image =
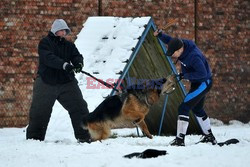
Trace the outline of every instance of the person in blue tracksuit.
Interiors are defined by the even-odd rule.
[[[175,38],[163,33],[160,29],[154,32],[154,36],[157,36],[163,43],[167,44],[167,55],[177,59],[176,62],[181,62],[181,72],[176,76],[180,79],[188,79],[191,83],[191,87],[188,93],[185,97],[183,101],[180,105],[178,109],[177,131],[176,138],[169,144],[175,146],[185,146],[184,140],[187,130],[189,123],[189,111],[192,110],[204,134],[200,142],[209,142],[215,145],[217,142],[211,130],[210,120],[205,111],[203,107],[204,105],[206,95],[212,87],[212,74],[208,63],[205,57],[199,48],[195,44],[193,41],[185,39]]]

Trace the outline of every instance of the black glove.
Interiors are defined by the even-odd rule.
[[[179,81],[183,79],[184,79],[184,74],[182,73],[178,73],[180,74],[176,74],[176,78],[179,77]]]
[[[162,33],[162,29],[159,29],[157,30],[158,34]]]
[[[74,70],[76,73],[80,73],[82,71],[83,65],[84,64],[80,63],[76,65],[75,66]]]
[[[75,68],[73,65],[69,64],[67,64],[64,69],[66,71],[69,73],[72,73],[74,68]]]
[[[162,156],[168,154],[167,151],[163,150],[148,149],[142,152],[138,152],[132,153],[124,156],[122,157],[128,158],[130,159],[134,157],[139,158],[144,158],[142,159],[149,158],[154,158],[160,156]]]

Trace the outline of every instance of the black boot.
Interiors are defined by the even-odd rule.
[[[92,141],[91,137],[88,131],[87,130],[83,130],[83,133],[80,135],[75,135],[78,143],[89,143],[89,145]]]
[[[213,145],[217,144],[217,142],[213,134],[212,133],[208,133],[210,134],[204,135],[202,136],[200,141],[197,143],[212,143]]]
[[[171,143],[170,141],[170,145],[173,146],[185,146],[184,139],[183,137],[183,139],[178,137],[176,137]]]
[[[89,143],[89,145],[92,141],[92,139],[90,138],[86,138],[84,139],[77,139],[77,142],[80,143]]]

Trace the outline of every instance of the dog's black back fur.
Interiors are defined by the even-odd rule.
[[[119,96],[117,95],[113,95],[115,96],[110,96],[105,99],[94,111],[89,114],[87,118],[87,122],[91,122],[102,121],[107,119],[111,119],[112,120],[118,116],[120,114],[122,106],[122,102]]]

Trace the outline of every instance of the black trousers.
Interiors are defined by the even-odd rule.
[[[44,83],[40,76],[35,81],[33,89],[33,96],[29,114],[29,124],[26,133],[26,138],[29,139],[44,140],[47,128],[51,115],[53,106],[56,100],[67,110],[70,116],[76,139],[85,139],[89,138],[89,134],[87,130],[84,130],[81,126],[82,121],[83,117],[89,113],[86,101],[84,100],[76,79],[70,82],[65,84],[51,85]]]
[[[184,99],[184,100],[180,105],[178,111],[179,115],[184,115],[189,116],[189,110],[193,109],[192,110],[195,115],[201,117],[206,116],[206,114],[203,108],[206,94],[210,91],[213,82],[212,79],[209,79],[205,81],[200,83],[191,83],[191,88],[190,90]]]

